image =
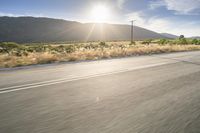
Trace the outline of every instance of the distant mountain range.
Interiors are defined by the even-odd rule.
[[[179,38],[179,36],[167,33],[161,33],[161,35],[165,36],[165,37],[173,39],[178,38]]]
[[[168,38],[174,39],[179,38],[179,36],[167,33],[162,33],[160,34]],[[200,36],[194,36],[192,37],[186,37],[189,39],[200,39]]]
[[[200,36],[195,36],[193,37],[189,37],[192,39],[200,39]]]
[[[87,23],[85,24],[73,21],[69,21],[58,19],[45,18],[23,17],[0,17],[0,41],[27,42],[45,42],[76,41],[97,41],[97,40],[101,41],[126,40],[130,40],[130,25],[108,24],[99,24]],[[163,33],[165,34],[160,34],[140,27],[134,26],[134,40],[138,40],[163,38],[173,38],[177,36],[169,34]]]

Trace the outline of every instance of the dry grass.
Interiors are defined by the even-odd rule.
[[[162,45],[164,46],[154,44],[152,45],[143,45],[139,44],[131,46],[130,46],[126,43],[124,43],[125,47],[122,47],[122,44],[119,45],[118,43],[114,42],[117,44],[113,44],[113,42],[111,47],[99,48],[94,49],[88,48],[90,49],[85,49],[81,48],[71,53],[61,53],[41,52],[35,52],[31,53],[26,56],[19,56],[3,54],[0,54],[0,66],[1,68],[10,67],[23,66],[37,64],[43,64],[56,62],[67,61],[90,60],[93,60],[106,58],[121,57],[139,55],[146,55],[150,54],[167,53],[172,52],[185,51],[200,50],[200,46],[198,45]]]
[[[58,61],[59,61],[59,60],[58,56],[48,53],[33,53],[27,56],[23,56],[19,57],[11,55],[0,55],[0,67],[10,67],[23,66],[37,64],[41,64],[52,63]]]

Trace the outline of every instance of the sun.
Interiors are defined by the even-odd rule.
[[[99,5],[94,6],[91,11],[91,17],[92,21],[99,23],[106,22],[109,18],[110,14],[110,10],[109,9],[106,5],[101,4],[97,4]]]

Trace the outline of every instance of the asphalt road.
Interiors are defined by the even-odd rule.
[[[0,133],[185,133],[200,133],[200,52],[184,52],[178,53],[147,56],[133,57],[96,61],[73,63],[26,67],[22,69],[4,70],[0,70]]]

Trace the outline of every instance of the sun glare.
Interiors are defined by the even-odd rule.
[[[99,23],[101,23],[107,21],[110,15],[110,12],[107,6],[102,4],[101,4],[94,6],[91,11],[91,17],[92,21]]]

